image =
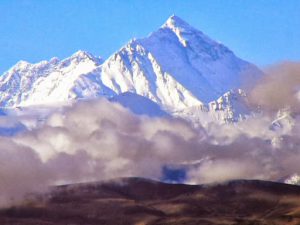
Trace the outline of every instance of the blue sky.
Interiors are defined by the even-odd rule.
[[[268,65],[283,60],[300,60],[300,1],[296,0],[188,0],[158,0],[152,1],[142,0],[5,0],[0,0],[0,74],[8,69],[18,61],[22,59],[33,63],[56,56],[62,59],[81,49],[105,58],[117,50],[129,40],[134,37],[144,37],[161,26],[170,15],[175,14],[214,39],[222,42],[242,58],[262,66]]]

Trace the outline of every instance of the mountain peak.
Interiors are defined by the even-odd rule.
[[[24,60],[21,60],[17,62],[16,66],[19,66],[17,65],[22,66],[29,65],[30,63]]]
[[[97,63],[98,64],[100,64],[102,61],[103,60],[99,57],[97,57],[86,51],[80,50],[79,50],[73,54],[69,59],[77,61],[86,60],[91,60]]]
[[[60,63],[58,62],[60,61],[58,57],[52,57],[49,62],[49,63],[54,64]]]
[[[189,24],[179,17],[173,14],[173,15],[169,17],[162,27],[165,28],[169,28],[173,30],[174,28],[178,28],[185,29],[190,28],[190,29],[192,28]]]
[[[12,68],[12,69],[18,70],[27,68],[30,64],[31,65],[29,62],[22,60],[18,61]]]
[[[78,51],[74,53],[71,57],[74,58],[88,58],[86,57],[91,58],[93,57],[89,52],[81,50],[78,50]]]

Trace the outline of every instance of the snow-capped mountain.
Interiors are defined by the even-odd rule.
[[[101,95],[112,95],[113,92],[94,77],[93,71],[101,64],[102,60],[97,58],[86,52],[82,51],[78,51],[69,58],[59,62],[58,58],[54,58],[49,61],[43,61],[34,65],[24,61],[19,62],[7,72],[0,77],[0,106],[5,107],[26,106],[44,104],[54,104],[60,102],[64,102],[73,99],[87,97],[95,97]]]
[[[226,92],[232,89],[236,89],[241,86],[246,74],[253,76],[259,76],[260,73],[255,66],[236,57],[233,52],[223,45],[214,41],[201,32],[192,27],[176,16],[172,16],[167,21],[158,31],[154,32],[146,38],[131,41],[119,51],[106,60],[101,67],[101,75],[103,83],[117,93],[129,91],[147,97],[171,111],[175,111],[194,106],[200,106],[218,98]]]
[[[176,16],[171,16],[162,27],[145,38],[132,40],[109,58],[104,61],[86,52],[80,51],[65,60],[60,61],[56,58],[35,64],[31,64],[23,61],[20,62],[0,77],[0,107],[12,107],[45,104],[54,104],[80,98],[92,98],[100,96],[113,97],[122,93],[130,92],[147,98],[158,105],[169,113],[181,116],[187,113],[195,113],[195,109],[202,112],[213,111],[215,116],[219,120],[232,120],[248,112],[244,106],[242,101],[244,94],[239,90],[244,80],[255,79],[262,74],[255,66],[235,56],[233,52],[223,45],[211,39]],[[129,94],[126,99],[130,98]]]
[[[216,121],[229,123],[236,122],[240,121],[249,117],[253,113],[249,106],[247,97],[245,92],[240,89],[235,90],[231,90],[227,92],[217,99],[208,103],[207,105],[202,106],[198,106],[186,107],[185,109],[174,112],[173,111],[173,115],[183,118],[196,124],[201,124],[205,126],[211,122],[216,122]]]

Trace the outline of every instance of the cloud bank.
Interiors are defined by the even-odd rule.
[[[212,124],[204,128],[200,127],[196,128],[184,120],[172,118],[153,118],[135,115],[117,103],[113,103],[103,99],[89,101],[82,101],[52,114],[41,127],[24,132],[12,137],[0,137],[0,189],[1,193],[0,206],[6,206],[17,202],[30,192],[45,190],[49,185],[100,180],[128,176],[139,176],[157,179],[163,178],[163,168],[167,165],[185,165],[187,183],[203,183],[220,182],[233,179],[255,179],[276,180],[284,176],[300,172],[299,162],[300,158],[300,124],[297,116],[293,117],[294,123],[289,129],[270,129],[273,119],[268,114],[242,121],[236,124]],[[298,64],[291,64],[291,68],[284,63],[283,74],[277,71],[256,86],[251,93],[256,102],[268,110],[276,110],[287,106],[292,108],[295,113],[298,109],[298,85],[300,81],[296,75],[298,71]],[[280,86],[283,94],[275,93]]]
[[[252,103],[262,107],[266,110],[271,111],[277,111],[283,108],[288,107],[294,112],[299,112],[300,86],[300,62],[284,62],[267,68],[265,72],[266,74],[261,81],[257,83],[255,87],[251,90],[250,95],[250,99]]]

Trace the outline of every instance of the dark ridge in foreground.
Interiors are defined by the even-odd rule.
[[[300,225],[300,187],[286,184],[252,180],[243,180],[211,185],[198,185],[168,184],[141,178],[123,178],[104,182],[68,185],[55,187],[51,193],[44,196],[38,196],[28,200],[22,205],[0,210],[0,224],[21,225],[64,225],[68,224],[77,225],[90,225],[94,224],[101,225],[177,225],[181,224],[192,225],[196,224],[207,225],[287,225]]]

